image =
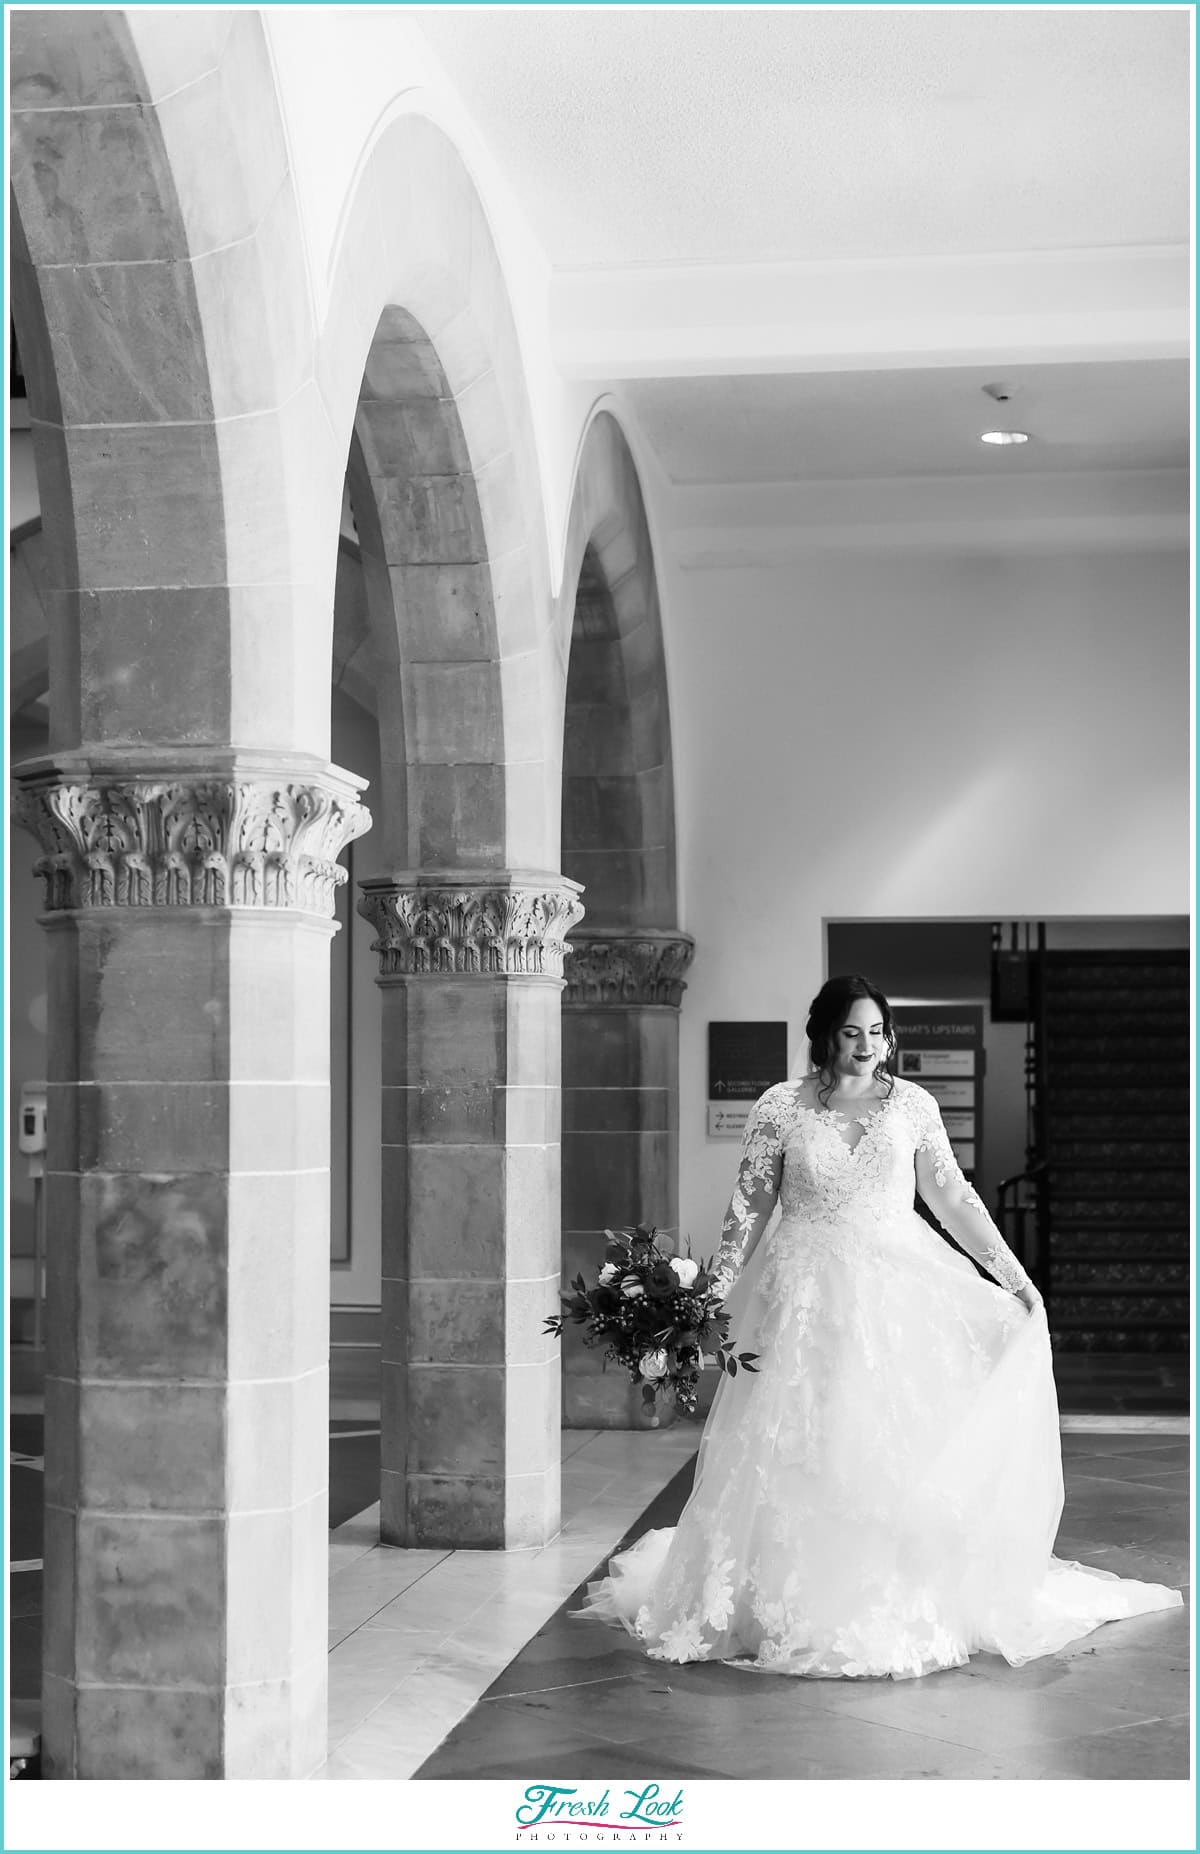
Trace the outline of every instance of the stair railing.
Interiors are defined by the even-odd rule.
[[[1022,1172],[1001,1180],[996,1193],[996,1222],[1005,1240],[1046,1300],[1049,1283],[1048,1253],[1045,1240],[1045,1161],[1038,1161]]]

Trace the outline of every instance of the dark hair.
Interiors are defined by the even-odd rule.
[[[846,1022],[853,1004],[862,999],[870,998],[880,1011],[887,1045],[887,1055],[875,1068],[875,1079],[887,1082],[889,1094],[894,1084],[888,1064],[894,1059],[896,1051],[895,1027],[890,1005],[882,992],[862,975],[843,975],[828,979],[811,1003],[806,1029],[812,1062],[821,1079],[817,1097],[827,1106],[835,1085],[834,1063],[836,1035]]]

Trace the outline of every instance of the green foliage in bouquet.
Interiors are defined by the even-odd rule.
[[[572,1294],[560,1297],[563,1313],[546,1319],[545,1330],[560,1337],[567,1320],[587,1328],[583,1342],[590,1347],[603,1345],[605,1365],[610,1358],[626,1369],[648,1405],[670,1388],[682,1410],[695,1414],[700,1369],[709,1362],[733,1377],[740,1367],[755,1372],[758,1353],[737,1352],[728,1332],[729,1320],[715,1287],[711,1259],[704,1263],[671,1254],[659,1246],[657,1228],[639,1225],[631,1232],[605,1230],[607,1252],[596,1285],[589,1288],[581,1274],[572,1283]]]

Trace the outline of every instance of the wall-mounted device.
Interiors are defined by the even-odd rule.
[[[34,1180],[34,1348],[40,1350],[43,1344],[43,1315],[45,1288],[46,1218],[44,1180],[47,1133],[47,1087],[45,1081],[33,1081],[22,1085],[19,1109],[18,1142],[19,1152],[26,1157],[30,1177]]]
[[[44,1155],[46,1147],[47,1107],[47,1089],[44,1080],[24,1084],[21,1091],[19,1118],[19,1151],[32,1160]],[[33,1175],[41,1175],[41,1165]]]

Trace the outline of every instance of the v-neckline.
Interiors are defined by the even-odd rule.
[[[851,1115],[844,1110],[825,1107],[815,1107],[802,1100],[797,1101],[797,1106],[821,1122],[847,1121],[852,1125],[861,1125],[863,1130],[858,1139],[851,1143],[846,1139],[834,1124],[829,1128],[844,1151],[853,1156],[866,1139],[875,1120],[883,1114],[894,1095],[889,1094],[881,1097],[864,1097],[877,1101],[873,1111],[863,1115]]]

